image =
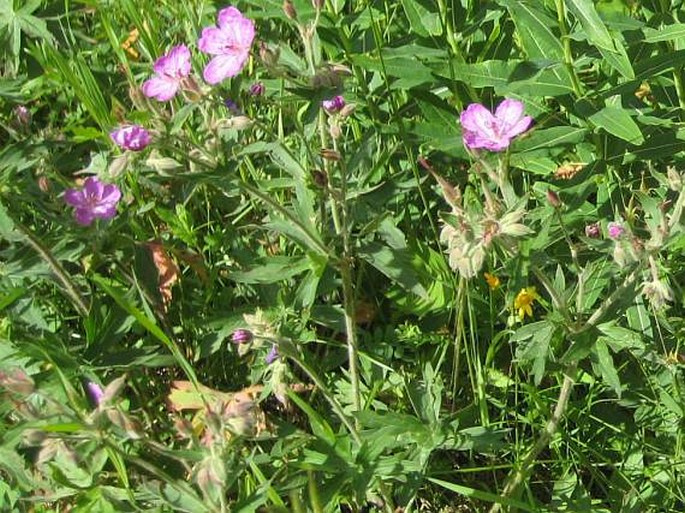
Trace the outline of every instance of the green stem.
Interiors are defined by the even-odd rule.
[[[28,243],[48,265],[63,286],[65,291],[78,311],[83,317],[87,317],[89,309],[85,301],[63,267],[54,257],[47,248],[46,249],[27,227],[17,221],[13,221],[18,230],[24,235],[25,239]]]
[[[564,0],[556,0],[556,7],[558,19],[558,23],[561,35],[564,57],[564,62],[571,78],[573,90],[577,97],[581,97],[584,95],[582,86],[576,72],[573,64],[574,60],[571,47],[571,43],[568,30],[566,23],[566,17]]]
[[[577,363],[573,362],[567,366],[564,374],[564,378],[558,400],[555,408],[543,431],[540,435],[535,443],[528,453],[520,466],[508,479],[500,496],[506,498],[510,497],[518,488],[535,465],[537,457],[548,445],[557,431],[562,418],[568,406],[569,400],[575,381],[575,376],[577,372]],[[501,503],[496,503],[490,508],[489,513],[498,513],[501,509]]]

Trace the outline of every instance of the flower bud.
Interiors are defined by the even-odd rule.
[[[557,209],[562,205],[562,203],[557,193],[550,189],[548,189],[546,195],[547,200],[550,205]]]
[[[347,104],[340,110],[339,115],[341,118],[345,118],[349,116],[356,110],[356,106],[352,104]]]
[[[287,18],[291,20],[296,21],[297,19],[297,13],[294,5],[292,1],[293,0],[284,0],[283,5],[283,10]]]
[[[599,223],[592,223],[594,224],[590,224],[585,227],[585,235],[589,238],[599,238],[601,232]]]
[[[238,329],[233,333],[232,338],[232,342],[235,344],[245,344],[251,342],[253,338],[253,334],[249,330],[243,329]]]
[[[99,406],[101,404],[104,394],[104,392],[101,386],[94,382],[89,381],[86,385],[87,392],[92,401],[95,406]]]
[[[265,87],[263,83],[261,82],[255,82],[250,86],[249,90],[249,94],[254,97],[256,97],[263,96],[265,92]]]
[[[327,113],[332,114],[340,112],[344,108],[346,103],[342,95],[337,95],[332,98],[327,100],[322,101],[322,106]]]
[[[269,352],[265,357],[265,361],[267,365],[271,365],[274,362],[279,358],[278,348],[276,344],[273,344]]]
[[[315,10],[319,11],[323,8],[324,2],[324,0],[312,0],[312,5]]]
[[[625,228],[620,223],[614,222],[610,222],[608,225],[608,234],[610,238],[615,240],[620,238],[625,232]]]

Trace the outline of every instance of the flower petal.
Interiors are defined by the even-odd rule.
[[[471,104],[461,113],[460,120],[463,128],[467,131],[474,132],[484,138],[489,138],[495,136],[493,126],[495,122],[495,119],[491,112],[481,104]]]
[[[114,184],[106,184],[104,186],[101,201],[104,204],[108,204],[115,205],[121,198],[121,192],[119,188]]]
[[[231,42],[228,38],[228,34],[216,27],[207,27],[203,29],[202,34],[198,42],[198,47],[200,51],[213,55],[220,55],[225,53],[227,47],[231,46]]]
[[[172,99],[178,91],[179,85],[178,81],[168,78],[160,76],[156,76],[145,81],[142,87],[142,91],[145,96],[156,99],[159,101],[168,101]]]
[[[243,15],[240,10],[233,6],[229,6],[219,11],[217,18],[219,27],[223,28],[223,27],[232,23],[237,19],[243,18]]]
[[[227,78],[237,75],[241,70],[248,56],[247,52],[241,52],[232,54],[220,55],[213,58],[203,71],[203,76],[206,82],[213,85],[218,83]]]
[[[71,206],[77,207],[83,204],[85,200],[83,193],[81,190],[71,188],[66,190],[63,197],[66,203]]]
[[[191,66],[191,58],[189,49],[184,45],[179,45],[174,47],[165,55],[156,60],[153,67],[156,74],[161,75],[165,75],[178,78],[187,76],[190,72]]]
[[[78,224],[86,226],[91,224],[95,217],[91,209],[89,208],[77,208],[75,211],[75,218]]]
[[[84,196],[87,198],[101,198],[104,190],[104,185],[97,177],[91,176],[85,180],[84,187]]]
[[[533,121],[532,117],[528,116],[524,116],[523,118],[519,120],[516,124],[506,129],[506,136],[512,138],[528,130]]]
[[[498,106],[495,112],[495,117],[505,126],[513,126],[517,124],[522,117],[525,107],[523,103],[517,100],[511,99],[504,99]]]

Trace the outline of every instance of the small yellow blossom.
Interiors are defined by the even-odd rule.
[[[535,301],[540,299],[535,287],[525,287],[519,292],[514,301],[514,309],[517,310],[519,320],[523,321],[526,315],[533,317],[532,305]]]
[[[487,272],[484,272],[484,277],[487,283],[491,290],[493,290],[497,289],[500,285],[501,284],[500,280],[497,276]]]

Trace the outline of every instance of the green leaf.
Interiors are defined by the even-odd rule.
[[[525,511],[530,512],[535,512],[537,510],[522,502],[496,494],[457,484],[429,477],[428,480],[448,490],[461,495],[483,501],[498,503]]]
[[[556,325],[546,320],[529,324],[522,327],[517,330],[512,337],[512,341],[517,342],[516,353],[516,358],[521,361],[533,361],[533,372],[536,385],[540,383],[544,374],[551,341],[556,329]]]
[[[590,42],[597,47],[613,52],[616,51],[614,41],[606,27],[597,13],[594,4],[591,0],[564,0],[569,11],[573,13],[580,23]]]
[[[516,142],[516,148],[518,152],[531,152],[543,150],[546,154],[550,148],[576,144],[582,142],[588,130],[585,128],[566,126],[559,126],[545,129],[536,129],[532,131],[527,135]]]
[[[372,242],[359,249],[359,256],[400,286],[422,298],[427,299],[428,295],[426,290],[419,280],[418,274],[412,265],[410,252],[406,249],[395,249],[376,242]]]
[[[589,120],[596,126],[605,130],[609,133],[632,144],[637,145],[642,144],[645,140],[637,124],[632,118],[626,109],[612,106],[607,106],[598,112],[590,116]]]
[[[441,35],[442,30],[438,13],[433,13],[429,11],[416,0],[401,0],[402,6],[409,21],[411,29],[419,35],[424,37]]]
[[[592,349],[593,362],[597,365],[604,380],[611,388],[613,388],[619,398],[621,397],[621,384],[612,358],[609,352],[607,344],[600,338]]]
[[[646,27],[643,30],[644,36],[644,41],[648,43],[655,43],[665,41],[673,41],[680,38],[685,37],[685,24],[679,23],[675,23],[669,25],[663,26],[657,29]]]
[[[285,256],[274,256],[259,260],[248,271],[235,271],[231,273],[230,278],[235,281],[241,283],[263,283],[261,284],[275,283],[292,277],[302,273],[311,268],[308,259],[302,256],[295,257]]]

